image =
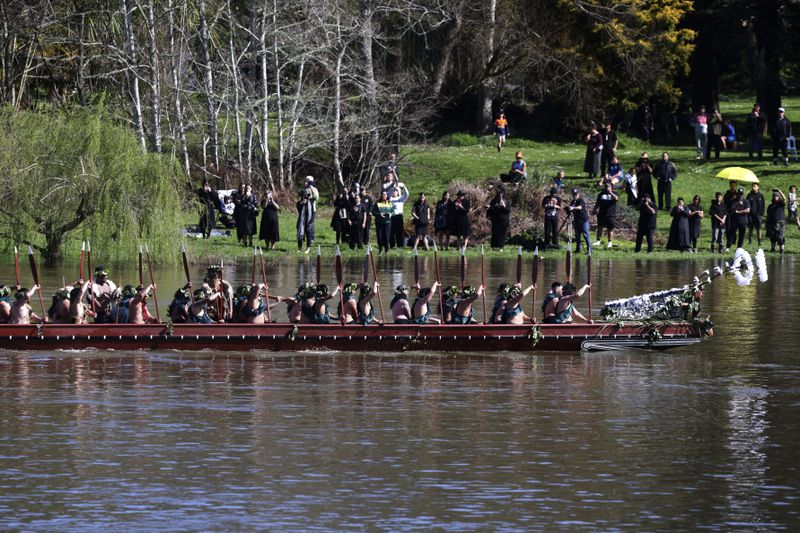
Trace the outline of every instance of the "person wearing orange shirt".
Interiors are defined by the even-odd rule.
[[[509,133],[508,122],[505,117],[504,113],[500,113],[499,117],[494,121],[495,129],[495,134],[498,140],[497,149],[499,153],[506,142],[506,138]]]

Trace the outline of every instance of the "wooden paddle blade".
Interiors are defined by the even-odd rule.
[[[144,285],[144,279],[143,274],[144,270],[143,265],[143,248],[141,244],[139,245],[138,260],[138,269],[139,285]]]
[[[337,282],[340,286],[342,283],[343,276],[341,255],[338,245],[336,248],[335,267]]]
[[[466,264],[465,247],[461,247],[460,266],[460,276],[461,288],[463,289],[465,285],[466,271]]]
[[[532,284],[534,285],[537,283],[538,279],[539,262],[539,258],[538,245],[535,249],[534,254],[532,266]]]
[[[571,284],[572,278],[572,253],[571,248],[566,251],[566,274],[567,282]]]
[[[15,272],[16,276],[16,283],[17,287],[21,287],[21,281],[19,261],[19,254],[17,246],[15,246],[14,249]]]
[[[522,275],[522,248],[520,245],[518,248],[518,253],[516,269],[516,282],[517,284],[521,283]]]
[[[364,260],[363,271],[363,283],[366,285],[368,282],[369,276],[370,262],[370,258],[369,247],[367,247]]]
[[[316,278],[316,284],[319,285],[321,281],[321,267],[322,263],[321,256],[321,247],[319,244],[317,249],[316,266],[316,270],[315,274]]]
[[[255,246],[254,245],[253,250],[252,266],[251,273],[251,285],[255,285],[256,272],[257,250]]]
[[[416,286],[419,282],[419,259],[418,252],[416,249],[414,252],[414,282]]]
[[[28,252],[29,262],[34,282],[37,286],[39,284],[39,280],[38,269],[35,260],[34,254],[31,246],[28,246]]]

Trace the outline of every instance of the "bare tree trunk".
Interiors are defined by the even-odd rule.
[[[448,70],[453,49],[457,43],[456,38],[462,26],[463,22],[462,9],[464,3],[460,3],[455,9],[455,17],[444,38],[444,44],[441,49],[439,62],[437,64],[433,76],[433,82],[431,86],[432,97],[437,98],[440,96],[443,84]]]
[[[181,95],[181,86],[180,81],[182,73],[183,41],[184,42],[182,30],[180,41],[176,51],[175,36],[175,25],[173,4],[172,0],[167,0],[168,20],[168,35],[171,58],[171,69],[172,81],[175,93],[174,97],[175,115],[178,136],[184,168],[188,180],[191,175],[190,168],[190,164],[186,140]],[[184,27],[182,16],[181,28]]]
[[[234,104],[235,131],[238,168],[241,173],[243,166],[242,150],[243,146],[242,142],[241,123],[240,97],[239,68],[234,43],[235,24],[233,18],[230,4],[230,0],[226,0],[226,12],[229,22],[229,50],[232,76],[233,80]]]
[[[335,174],[335,178],[341,187],[345,187],[341,166],[340,142],[341,128],[341,96],[342,74],[342,64],[347,47],[345,43],[341,43],[339,51],[336,57],[335,68],[334,75],[335,73],[334,118],[334,122],[332,138],[333,138],[333,162]]]
[[[377,99],[377,85],[375,77],[373,55],[373,46],[374,32],[373,21],[374,7],[373,0],[359,0],[359,9],[361,28],[361,41],[364,60],[365,93],[367,108],[367,122],[369,126],[369,142],[371,146],[367,146],[361,156],[369,157],[373,151],[377,151],[379,147],[378,112]],[[366,167],[371,166],[369,161],[364,161]]]
[[[246,54],[249,67],[249,78],[250,83],[247,85],[246,100],[246,114],[245,137],[246,141],[245,156],[245,168],[248,179],[252,180],[253,159],[255,150],[254,147],[254,136],[256,127],[255,96],[260,77],[258,76],[259,64],[257,57],[259,48],[258,33],[258,24],[260,19],[258,12],[259,0],[251,0],[251,17],[250,40]]]
[[[161,113],[160,109],[161,105],[160,100],[161,87],[159,57],[156,39],[156,31],[153,0],[147,0],[147,26],[149,41],[150,81],[151,94],[152,132],[153,148],[156,153],[162,153]]]
[[[85,24],[86,12],[81,12],[80,17],[78,51],[78,64],[77,73],[76,88],[80,105],[82,106],[86,106],[85,67]]]
[[[217,125],[217,113],[215,101],[212,64],[211,57],[211,46],[210,37],[205,8],[205,0],[197,0],[199,14],[200,30],[200,41],[202,54],[208,119],[208,136],[210,156],[216,170],[219,170],[219,159],[217,139],[218,138]]]
[[[278,52],[278,47],[277,4],[277,0],[273,0],[273,12],[272,16],[273,34],[273,51],[275,75],[275,91],[276,99],[278,154],[278,178],[281,190],[285,188],[284,149],[284,120],[282,106],[281,79],[281,70]]]
[[[266,13],[262,11],[260,35],[261,81],[261,146],[264,166],[267,174],[267,185],[270,190],[275,190],[275,186],[271,170],[270,161],[270,153],[268,137],[269,133],[268,118],[268,81],[267,58],[266,21]]]
[[[297,128],[299,121],[299,116],[297,111],[299,102],[302,95],[304,68],[305,70],[305,59],[302,59],[298,67],[296,87],[290,113],[291,124],[289,134],[287,150],[287,174],[290,179],[293,175],[294,150],[296,145],[296,138]]]
[[[489,0],[488,5],[488,15],[487,20],[489,28],[487,33],[486,52],[483,59],[484,77],[478,88],[478,104],[476,120],[476,130],[479,132],[484,132],[491,127],[492,119],[493,80],[488,75],[487,70],[491,64],[495,53],[496,21],[496,14],[497,0]]]
[[[120,5],[123,15],[123,26],[126,54],[125,53],[126,69],[126,76],[128,80],[129,90],[129,95],[131,99],[131,118],[143,153],[146,153],[146,142],[143,124],[143,117],[141,101],[138,81],[137,68],[136,43],[133,31],[132,10],[129,8],[127,0],[120,0]]]

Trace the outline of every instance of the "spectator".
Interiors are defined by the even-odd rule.
[[[780,254],[784,253],[786,219],[784,209],[786,205],[786,198],[779,189],[773,189],[771,203],[767,209],[766,228],[767,235],[770,239],[771,245],[770,251],[775,252],[777,243]]]
[[[733,204],[735,203],[737,195],[737,187],[738,185],[736,181],[729,181],[729,190],[724,193],[723,202],[725,206],[727,215],[726,222],[726,247],[725,251],[728,252],[730,247],[736,239],[735,234],[735,219],[733,211]]]
[[[361,195],[357,194],[352,197],[352,204],[348,204],[347,213],[347,219],[346,221],[348,228],[347,232],[349,240],[349,245],[350,249],[362,249],[365,242],[363,239],[364,233],[367,223],[367,211],[369,207],[362,203]]]
[[[608,168],[608,174],[613,177],[614,173],[610,168],[612,161],[615,157],[618,145],[617,133],[613,131],[611,123],[607,123],[602,134],[602,145],[603,145],[601,161],[601,173],[605,174]]]
[[[453,206],[449,192],[444,191],[440,200],[435,206],[434,223],[435,237],[439,246],[446,250],[449,248],[449,240],[450,238],[449,231],[451,224]]]
[[[699,195],[695,195],[691,204],[687,207],[688,211],[689,229],[689,237],[691,252],[698,253],[697,244],[701,231],[701,223],[704,216],[704,212],[701,205],[701,198]]]
[[[639,197],[638,190],[638,180],[636,167],[631,167],[625,177],[625,183],[624,188],[627,195],[627,206],[633,206],[637,205]]]
[[[785,111],[782,107],[778,109],[778,118],[775,123],[773,128],[772,135],[773,161],[773,165],[778,165],[778,152],[781,151],[783,158],[784,165],[788,166],[788,156],[787,141],[792,134],[791,123],[785,116]]]
[[[624,169],[616,155],[613,155],[609,163],[607,173],[610,178],[612,182],[615,186],[619,183],[623,181],[624,177]]]
[[[372,222],[372,214],[374,203],[374,201],[366,189],[361,189],[360,193],[362,205],[366,215],[366,221],[363,230],[362,243],[366,244],[370,242],[370,229]]]
[[[666,249],[670,250],[678,250],[682,252],[690,249],[689,234],[688,211],[684,203],[684,199],[680,196],[677,200],[677,204],[670,213],[673,219],[671,225]]]
[[[592,125],[590,132],[586,136],[587,149],[584,164],[584,172],[588,173],[588,178],[592,180],[596,178],[600,171],[600,166],[603,148],[603,137],[598,131],[596,126]]]
[[[397,157],[395,153],[391,153],[388,160],[380,164],[379,168],[380,176],[384,179],[384,183],[391,181],[396,182],[398,178]],[[390,176],[389,180],[386,176]],[[390,190],[389,192],[390,196],[391,194]]]
[[[640,252],[643,239],[646,237],[647,241],[647,252],[652,254],[654,245],[654,237],[657,219],[657,211],[649,195],[644,195],[640,204],[639,209],[640,214],[638,220],[636,242],[634,252]]]
[[[274,250],[276,243],[280,240],[279,229],[279,217],[280,207],[274,199],[272,191],[267,191],[266,197],[262,203],[262,216],[259,231],[259,239],[264,240],[267,249]]]
[[[753,160],[753,154],[757,152],[759,161],[763,159],[763,140],[766,124],[766,119],[761,110],[760,106],[757,102],[753,107],[751,114],[749,114],[746,120],[745,128],[748,139],[748,147],[749,159]]]
[[[590,228],[589,215],[585,201],[581,196],[579,189],[575,188],[572,191],[573,199],[567,208],[568,213],[573,215],[573,221],[575,226],[576,252],[580,252],[581,246],[581,239],[584,238],[587,249],[587,253],[591,253],[592,247],[590,236]]]
[[[640,116],[639,126],[642,139],[648,144],[650,144],[652,135],[654,131],[654,119],[652,114],[648,105],[645,105]]]
[[[559,170],[554,180],[554,183],[557,189],[558,194],[561,194],[563,188],[565,177],[565,173],[563,170]]]
[[[798,200],[797,189],[795,185],[791,185],[789,189],[787,205],[788,208],[789,222],[797,224],[798,227],[800,227],[800,217],[798,217]]]
[[[518,151],[515,155],[515,159],[512,163],[507,179],[508,183],[519,183],[525,181],[527,177],[527,165],[523,158],[522,152]]]
[[[199,225],[204,239],[208,239],[216,224],[216,205],[219,200],[218,193],[212,188],[208,179],[204,179],[202,186],[197,192],[200,201],[202,206],[203,212],[201,216]]]
[[[372,213],[375,221],[377,244],[378,242],[378,254],[382,251],[388,253],[390,246],[390,242],[391,220],[393,212],[393,205],[388,196],[385,190],[381,192],[378,200],[372,208]]]
[[[510,224],[509,218],[510,216],[510,206],[507,202],[503,191],[499,189],[494,197],[487,206],[487,216],[491,223],[491,248],[502,250],[505,244]]]
[[[723,148],[727,151],[736,151],[737,147],[736,136],[736,132],[732,121],[728,119],[725,123],[723,141]]]
[[[494,133],[498,140],[497,151],[500,152],[506,141],[506,138],[509,134],[508,122],[505,117],[504,113],[500,113],[499,117],[494,121],[495,129]]]
[[[608,240],[607,248],[612,248],[613,233],[616,213],[616,205],[619,198],[614,192],[611,184],[607,183],[604,190],[597,197],[594,208],[592,213],[597,216],[597,239],[593,246],[600,246],[604,227],[607,231]]]
[[[542,202],[542,206],[544,210],[544,247],[556,249],[560,248],[558,241],[558,230],[560,215],[562,208],[562,204],[561,199],[558,195],[557,187],[550,187],[549,195],[544,198]]]
[[[409,192],[404,183],[398,183],[389,198],[393,206],[393,213],[391,218],[391,222],[389,243],[391,248],[405,246],[405,236],[403,212],[404,212],[404,203],[409,199]]]
[[[697,153],[696,159],[700,160],[706,157],[708,138],[708,117],[705,106],[701,105],[697,113],[692,116],[691,123],[694,129]]]
[[[231,201],[234,203],[233,218],[236,230],[237,242],[245,242],[245,239],[243,229],[245,228],[246,222],[244,210],[244,200],[246,192],[246,187],[244,181],[239,185],[238,189],[231,194]]]
[[[348,191],[346,187],[342,191],[336,194],[333,201],[333,213],[330,226],[334,230],[336,237],[336,244],[345,243],[348,241],[348,228],[349,224],[348,217],[348,210],[350,207],[350,202],[348,198]]]
[[[766,207],[763,195],[760,191],[758,183],[752,183],[751,189],[746,198],[750,207],[750,214],[748,226],[749,231],[748,240],[748,244],[752,244],[752,240],[754,229],[756,230],[758,247],[762,245],[762,217],[764,216]]]
[[[421,239],[426,250],[429,250],[428,239],[428,227],[430,220],[430,207],[427,202],[425,193],[420,193],[418,199],[412,206],[411,218],[414,224],[416,239],[415,237],[414,250],[416,251]]]
[[[715,243],[717,246],[719,254],[723,252],[723,237],[726,231],[728,211],[723,201],[723,196],[721,192],[717,192],[714,199],[711,204],[709,210],[711,217],[712,236],[711,247],[712,254],[715,250]]]
[[[470,203],[466,196],[465,192],[459,190],[457,193],[457,200],[453,202],[451,234],[456,237],[457,244],[459,248],[468,246],[469,236],[471,230],[469,216]]]
[[[677,167],[669,158],[669,154],[663,151],[661,160],[655,165],[654,174],[657,179],[657,190],[658,194],[657,203],[659,210],[671,210],[671,193],[672,183],[677,177]]]
[[[305,254],[309,253],[315,237],[315,212],[314,203],[312,200],[312,193],[307,187],[300,189],[298,202],[296,204],[298,214],[298,218],[296,226],[297,230],[297,238],[298,252],[300,252],[305,240],[306,246]]]
[[[712,108],[710,116],[708,118],[708,141],[706,151],[706,159],[711,159],[711,150],[713,149],[715,153],[715,158],[719,159],[721,149],[723,145],[723,134],[724,122],[722,116],[717,108]]]
[[[737,194],[737,198],[732,207],[734,227],[733,233],[738,233],[737,246],[739,248],[743,247],[745,234],[749,223],[750,215],[750,204],[745,198],[743,189],[738,189]]]
[[[644,193],[648,195],[652,198],[655,198],[652,182],[653,168],[647,152],[643,152],[636,165],[637,186],[638,192],[638,197],[643,197]]]
[[[236,204],[234,215],[236,221],[237,235],[240,241],[245,247],[253,247],[253,236],[256,232],[256,223],[259,206],[257,198],[249,184],[242,184],[234,201]]]

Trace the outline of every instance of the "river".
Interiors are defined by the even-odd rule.
[[[545,353],[476,355],[467,351],[446,354],[344,353],[310,354],[273,353],[83,352],[22,353],[5,344],[0,351],[0,530],[137,530],[471,530],[794,530],[799,526],[800,386],[800,297],[796,259],[769,258],[770,281],[739,288],[731,277],[715,281],[706,293],[704,309],[716,323],[716,335],[701,344],[662,353],[640,350],[572,355]],[[680,285],[711,264],[690,261],[628,260],[596,261],[593,289],[596,309],[603,300]],[[270,264],[271,289],[282,295],[313,275],[313,260]],[[381,258],[378,262],[387,304],[390,286],[413,275],[410,261]],[[162,309],[183,278],[182,271],[158,272]],[[514,275],[514,263],[487,260],[487,279],[493,285]],[[549,257],[543,262],[542,285],[563,276],[563,264]],[[249,265],[225,267],[231,281],[249,281]],[[59,269],[43,271],[43,284],[52,290],[66,272]],[[131,283],[137,274],[112,267],[111,278]],[[423,284],[432,281],[432,260],[423,260]],[[13,280],[13,269],[0,266],[0,281]],[[360,277],[360,260],[347,265],[352,278]],[[470,280],[479,280],[479,264],[469,263]],[[442,272],[458,272],[457,262],[449,262]],[[582,261],[575,269],[576,280],[585,275]]]

